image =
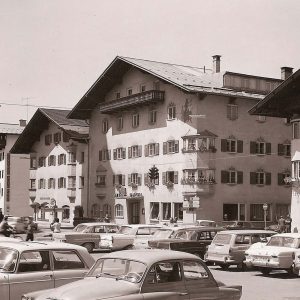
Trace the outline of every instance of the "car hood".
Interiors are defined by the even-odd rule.
[[[291,253],[295,251],[297,249],[293,248],[282,247],[270,246],[264,246],[266,247],[256,248],[252,248],[252,247],[245,252],[251,255],[270,255],[284,253]]]
[[[90,234],[90,233],[74,232],[65,232],[63,233],[53,233],[53,237],[60,238],[62,238],[66,236],[75,236],[85,234]]]
[[[139,284],[135,283],[131,283],[123,280],[117,280],[113,278],[103,278],[105,277],[96,278],[88,278],[65,285],[47,292],[43,298],[37,298],[40,299],[71,300],[94,299],[102,299],[111,298],[139,293]]]

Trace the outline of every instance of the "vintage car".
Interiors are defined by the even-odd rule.
[[[24,233],[26,230],[27,226],[24,222],[22,218],[23,217],[20,217],[8,216],[8,220],[7,221],[9,226],[11,226],[16,233]]]
[[[253,267],[251,266],[259,267],[262,274],[266,275],[270,273],[274,269],[286,270],[291,276],[295,275],[294,264],[295,252],[299,250],[300,242],[300,233],[285,233],[283,234],[277,234],[272,236],[267,244],[260,247],[251,247],[245,252],[246,260],[245,262],[248,267]],[[298,275],[298,272],[295,273]]]
[[[48,242],[25,242],[7,238],[4,240],[0,238],[0,300],[20,300],[22,294],[33,291],[48,289],[57,287],[83,278],[95,261],[85,248],[76,245]]]
[[[256,226],[252,223],[247,221],[234,221],[232,222],[227,222],[225,226],[224,227],[228,230],[235,230],[244,229],[263,230],[265,229],[261,226]]]
[[[239,268],[246,269],[245,260],[245,251],[250,248],[250,246],[256,243],[267,243],[269,237],[277,233],[273,231],[257,230],[236,230],[228,231],[224,231],[218,232],[211,244],[209,246],[206,254],[205,255],[205,261],[217,264],[223,269],[227,269],[231,265],[235,265]]]
[[[101,249],[114,250],[125,250],[132,249],[134,246],[138,248],[144,248],[144,246],[147,242],[150,235],[153,235],[160,226],[156,225],[136,224],[130,225],[122,225],[117,233],[111,234],[106,234],[101,236],[101,240],[99,246]]]
[[[30,293],[23,295],[21,300],[44,300],[48,299],[65,300],[93,300],[97,299],[144,300],[185,300],[208,299],[240,299],[242,294],[242,287],[237,285],[235,286],[225,286],[223,283],[216,281],[204,262],[197,257],[193,255],[176,251],[144,250],[130,250],[111,253],[103,256],[98,260],[84,279],[78,282],[69,284],[55,289]]]
[[[200,226],[204,226],[217,227],[217,223],[215,221],[209,220],[196,220],[197,225]]]
[[[218,232],[225,229],[224,228],[210,227],[202,227],[194,227],[181,229],[176,232],[171,238],[163,239],[157,239],[149,240],[148,244],[150,248],[156,249],[167,249],[181,251],[191,253],[198,256],[203,259],[208,247],[217,233]]]
[[[24,222],[26,229],[28,225],[30,220],[31,220],[33,229],[36,230],[38,229],[38,224],[34,221],[32,216],[23,216],[21,217],[23,221],[23,224]]]
[[[70,232],[53,233],[53,240],[59,242],[64,242],[79,245],[85,247],[90,253],[94,249],[98,249],[101,238],[102,235],[107,234],[116,233],[119,229],[119,225],[112,223],[105,223],[97,222],[95,223],[83,223],[79,224]]]

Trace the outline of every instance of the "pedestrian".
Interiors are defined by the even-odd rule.
[[[285,232],[285,219],[283,217],[282,215],[278,221],[279,231],[281,233]]]
[[[169,220],[169,225],[172,226],[174,222],[174,219],[171,217]]]
[[[5,216],[2,221],[0,225],[0,233],[1,233],[6,237],[10,237],[10,233],[11,234],[13,230],[13,226],[12,228],[8,223],[8,218],[9,217]]]
[[[32,241],[34,240],[33,229],[33,221],[30,217],[28,223],[27,228],[27,232],[26,241],[30,241],[28,240]]]
[[[105,223],[110,223],[110,221],[108,215],[109,214],[106,214],[104,220]]]
[[[60,233],[61,231],[61,223],[59,222],[59,218],[55,218],[55,221],[53,225],[51,225],[51,228],[54,233]]]
[[[176,217],[174,217],[174,223],[176,224],[178,220],[178,218]]]
[[[226,214],[224,214],[224,218],[223,216],[224,221],[228,221],[228,215]]]
[[[0,224],[3,220],[4,216],[2,212],[2,210],[0,210]]]
[[[291,226],[292,218],[291,220],[290,215],[287,215],[287,219],[285,221],[285,232],[287,233],[291,233]]]

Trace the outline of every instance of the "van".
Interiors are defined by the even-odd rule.
[[[205,261],[217,264],[223,269],[227,269],[231,265],[235,265],[239,268],[246,268],[245,262],[245,251],[252,245],[256,243],[266,243],[269,237],[277,233],[275,231],[257,230],[231,230],[229,231],[222,231],[217,233],[212,242],[209,246],[207,252],[205,256]]]

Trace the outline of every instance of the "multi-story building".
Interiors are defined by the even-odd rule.
[[[267,217],[268,222],[275,221],[278,214],[289,211],[289,185],[282,179],[290,173],[290,124],[283,120],[249,116],[248,110],[270,91],[280,84],[283,80],[248,75],[230,72],[220,72],[220,56],[214,56],[214,69],[210,70],[124,57],[116,57],[69,114],[67,118],[82,119],[90,119],[90,156],[91,160],[90,179],[90,207],[93,216],[108,214],[119,223],[137,223],[164,222],[175,216],[179,221],[189,222],[199,219],[211,219],[221,223],[225,220],[249,220],[261,223],[264,219],[263,203],[268,203],[270,208]],[[158,167],[159,179],[149,179],[148,172],[153,166]]]
[[[281,69],[283,73],[282,79],[286,79],[283,83],[275,89],[249,111],[251,115],[256,115],[262,117],[273,117],[278,119],[285,118],[290,121],[292,125],[289,131],[292,133],[291,150],[291,167],[292,171],[289,177],[285,180],[292,185],[292,191],[290,191],[291,204],[292,232],[300,232],[300,154],[300,70],[294,73],[292,68],[285,67]],[[287,215],[283,215],[284,219]]]
[[[11,155],[9,152],[15,142],[23,130],[26,125],[26,120],[20,120],[20,124],[0,124],[0,207],[5,215],[23,216],[31,214],[31,210],[28,206],[27,197],[23,195],[28,191],[28,183],[29,175],[28,171],[29,161],[29,157],[25,155]]]
[[[56,216],[64,222],[73,222],[74,216],[82,215],[84,210],[87,215],[88,207],[88,170],[89,166],[88,151],[89,126],[85,121],[79,120],[70,120],[65,117],[70,111],[66,110],[46,109],[38,109],[12,148],[10,153],[19,154],[28,154],[30,158],[27,171],[30,176],[27,182],[27,194],[22,196],[27,200],[27,206],[31,208],[31,214],[35,213],[36,219],[47,220],[52,220]]]

